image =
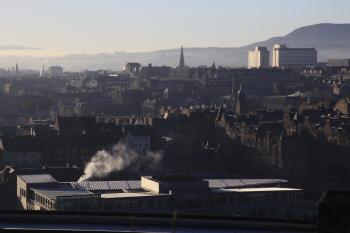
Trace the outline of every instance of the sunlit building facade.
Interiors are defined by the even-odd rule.
[[[248,54],[248,67],[249,69],[254,68],[268,68],[269,66],[269,52],[267,49],[267,47],[255,47],[254,50],[249,51]]]

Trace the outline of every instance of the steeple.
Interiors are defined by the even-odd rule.
[[[235,77],[232,78],[231,93],[231,100],[233,103],[236,99],[236,93],[235,89],[236,91],[235,87],[236,89]]]
[[[187,69],[185,65],[183,49],[182,45],[181,47],[181,50],[179,64],[175,71],[176,71],[176,76],[174,76],[174,78],[182,80],[183,79],[187,79],[188,77]]]
[[[45,67],[43,63],[41,70],[40,71],[40,77],[42,77],[43,76],[45,72]]]
[[[234,111],[238,114],[242,114],[246,112],[245,95],[243,88],[243,87],[244,86],[240,85],[240,89],[238,91],[237,99],[236,101],[236,105],[235,107],[236,111]]]
[[[16,63],[15,68],[15,73],[18,74],[19,72],[19,68],[18,63]]]
[[[181,51],[179,65],[180,68],[185,68],[185,64],[183,51],[183,47],[181,45]]]

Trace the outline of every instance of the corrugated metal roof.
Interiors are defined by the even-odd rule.
[[[244,186],[244,182],[241,181],[243,180],[237,179],[225,179],[224,178],[223,183],[226,185],[222,187],[235,187]]]
[[[241,188],[227,189],[223,188],[215,189],[212,190],[213,193],[219,193],[236,192],[275,192],[292,191],[304,191],[301,189],[289,188],[271,187],[263,187],[261,188]]]
[[[287,182],[287,180],[281,179],[206,179],[209,183],[209,188],[216,188],[235,187],[246,187],[260,185],[276,184],[283,183]]]
[[[134,193],[136,192],[126,193],[122,193],[118,192],[120,193],[113,193],[101,194],[101,198],[127,198],[144,197],[161,196],[166,196],[163,194],[161,194],[149,192],[140,192]]]
[[[89,183],[91,191],[92,190],[108,190],[109,188],[109,184],[108,186],[107,181],[102,181],[98,182],[91,182]]]
[[[141,181],[139,180],[131,180],[129,181],[128,182],[128,183],[130,187],[130,189],[140,189],[141,187]]]
[[[128,190],[141,189],[141,181],[139,180],[129,180],[127,181],[123,180],[121,181],[93,181],[75,182],[71,182],[69,183],[73,186],[72,187],[84,190],[96,191],[101,190]]]
[[[70,184],[75,188],[79,189],[88,190],[90,189],[89,183],[87,182],[79,182],[81,183],[75,182],[71,182]]]
[[[244,186],[254,185],[267,184],[272,184],[285,183],[289,181],[282,179],[242,179],[243,183],[247,185]]]
[[[129,189],[129,186],[127,181],[109,181],[110,186],[111,190],[116,190]]]
[[[73,182],[69,183],[74,187],[80,189],[93,191],[104,190],[131,190],[142,189],[140,180],[123,180],[121,181],[95,181]],[[229,188],[248,187],[260,185],[267,185],[283,183],[287,182],[287,180],[279,179],[206,179],[209,183],[209,188]]]
[[[74,196],[80,196],[95,195],[95,194],[89,191],[85,190],[81,190],[72,188],[70,185],[58,185],[60,186],[52,187],[48,187],[32,188],[33,191],[49,199],[56,199],[57,197]]]
[[[48,183],[57,183],[57,179],[56,181],[50,174],[32,174],[28,175],[19,175],[19,176],[22,180],[28,184]]]
[[[225,184],[222,180],[218,179],[209,179],[207,180],[209,183],[209,187],[214,188],[218,188],[225,187]]]

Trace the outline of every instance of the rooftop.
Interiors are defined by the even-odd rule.
[[[113,193],[101,194],[101,198],[127,198],[144,197],[160,196],[169,195],[167,194],[161,194],[150,192],[127,192],[119,193],[121,192],[117,192]]]
[[[2,147],[1,149],[8,151],[15,152],[38,152],[40,151],[40,147],[39,140],[36,138],[32,136],[14,136],[12,137],[1,137],[1,141]]]
[[[202,180],[203,179],[196,178],[195,176],[187,175],[181,175],[174,174],[170,175],[158,175],[150,177],[147,178],[151,178],[149,179],[159,182],[190,182]]]
[[[108,190],[132,190],[141,189],[141,184],[140,180],[122,180],[120,181],[94,181],[74,182],[70,182],[71,186],[75,188],[83,190],[97,191]]]
[[[87,133],[96,132],[97,128],[96,127],[96,121],[95,117],[77,117],[75,116],[71,117],[67,117],[57,116],[56,121],[56,126],[61,134],[68,134],[83,133],[83,132]]]
[[[57,183],[57,180],[53,178],[50,174],[29,174],[27,175],[19,175],[19,176],[22,180],[28,184],[32,184],[49,183]]]
[[[209,187],[212,188],[230,188],[230,187],[234,188],[243,187],[247,187],[263,185],[269,185],[286,183],[289,181],[282,179],[206,179],[209,183]]]
[[[211,191],[217,193],[232,192],[277,192],[294,191],[302,191],[302,189],[290,188],[271,187],[262,187],[260,188],[248,188],[224,189],[225,188],[215,189]]]
[[[33,191],[47,198],[52,199],[56,199],[57,197],[76,196],[86,196],[95,195],[95,194],[89,191],[76,189],[72,188],[70,185],[66,184],[60,184],[60,185],[53,187],[48,187],[32,188]]]
[[[73,187],[79,189],[93,191],[121,190],[135,190],[142,189],[140,180],[121,180],[119,181],[95,181],[73,182],[69,182]],[[209,184],[209,188],[233,188],[248,187],[266,185],[273,185],[285,183],[289,181],[282,179],[205,179]],[[171,182],[168,180],[174,180],[175,178],[173,175],[171,179],[169,176],[154,176],[151,178],[165,182]],[[191,177],[181,176],[176,176],[178,181],[191,181],[202,180]]]

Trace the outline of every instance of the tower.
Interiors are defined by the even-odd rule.
[[[235,87],[236,85],[235,81],[236,81],[235,77],[232,77],[231,92],[231,100],[233,104],[236,98],[236,92]]]
[[[245,95],[242,85],[240,85],[240,88],[237,95],[237,99],[235,109],[236,107],[236,113],[238,114],[242,114],[246,112],[245,99]]]
[[[43,76],[45,72],[45,67],[43,63],[41,70],[40,71],[40,77],[42,77]]]
[[[240,86],[241,87],[240,83],[242,82],[238,79],[238,77],[233,76],[232,78],[231,95],[231,100],[234,102],[238,100],[238,96]]]
[[[216,78],[217,76],[217,72],[215,63],[214,61],[212,65],[209,69],[209,74],[210,78]]]
[[[179,68],[185,69],[183,68],[185,68],[185,64],[183,51],[183,47],[181,45],[181,51],[179,64]]]
[[[176,78],[179,79],[187,79],[188,77],[187,69],[186,68],[184,58],[183,48],[181,45],[181,49],[180,56],[179,65],[176,69],[177,75],[176,73]]]
[[[15,69],[15,73],[18,74],[19,72],[18,62],[17,64],[16,62]]]

